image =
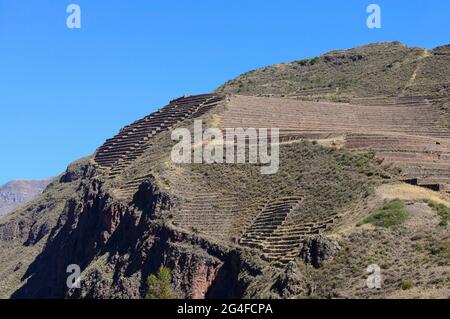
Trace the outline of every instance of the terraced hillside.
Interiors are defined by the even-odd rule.
[[[170,104],[144,118],[133,123],[123,128],[118,135],[106,141],[97,151],[95,155],[95,162],[102,168],[109,168],[111,177],[118,175],[124,167],[143,154],[146,149],[151,142],[151,138],[162,131],[169,130],[177,123],[192,117],[197,117],[209,111],[222,98],[217,95],[206,94],[179,98],[171,101]]]
[[[143,298],[148,288],[147,278],[163,265],[171,268],[172,288],[179,298],[269,298],[438,297],[449,297],[450,247],[447,224],[450,219],[449,177],[450,159],[450,132],[447,120],[448,110],[449,54],[447,46],[429,50],[383,43],[342,51],[333,51],[316,58],[272,66],[245,74],[221,87],[214,93],[178,98],[159,110],[125,127],[98,149],[94,155],[71,164],[40,197],[0,221],[0,296],[19,298]],[[261,164],[206,163],[176,164],[170,158],[175,142],[171,138],[172,129],[182,127],[192,130],[196,119],[202,119],[204,128],[280,128],[279,171],[275,174],[261,175]],[[383,272],[383,290],[369,290],[365,285],[367,265],[379,264]],[[80,264],[83,281],[81,289],[68,289],[66,267],[71,264]],[[193,147],[206,147],[207,142]]]
[[[222,100],[222,96],[214,94],[205,94],[179,98],[171,101],[168,105],[153,113],[123,128],[117,135],[112,138],[107,140],[97,151],[94,158],[95,163],[101,170],[106,170],[109,177],[113,179],[118,176],[150,147],[153,141],[153,137],[162,132],[167,131],[174,127],[176,124],[188,119],[202,116],[213,108]],[[117,193],[123,198],[128,198],[132,195],[137,192],[139,186],[150,176],[150,171],[140,176],[134,177],[121,185]],[[155,160],[160,154],[156,153],[150,157]]]
[[[230,96],[226,111],[219,115],[220,125],[223,128],[231,127],[280,128],[281,140],[288,141],[302,138],[316,140],[320,143],[334,143],[336,147],[344,147],[354,150],[369,150],[376,151],[377,156],[383,160],[385,165],[393,165],[402,169],[406,180],[416,184],[427,186],[438,190],[449,191],[450,153],[450,131],[440,121],[442,110],[433,105],[426,97],[412,97],[396,99],[356,99],[349,103],[311,102],[288,99],[239,96]]]
[[[195,171],[199,167],[194,167],[194,172],[185,172],[183,167],[178,167],[175,175],[173,167],[167,167],[161,174],[161,179],[169,180],[171,187],[165,190],[181,199],[174,209],[172,223],[177,228],[211,238],[215,241],[227,242],[234,241],[246,245],[245,240],[239,240],[241,235],[247,236],[251,231],[246,228],[253,229],[255,216],[261,216],[260,211],[263,204],[258,200],[250,200],[247,194],[241,194],[234,189],[226,189],[223,185],[205,186],[205,177],[200,173]],[[155,142],[155,138],[166,129],[156,130],[152,120],[156,114],[152,114],[147,117],[125,128],[115,137],[109,140],[98,150],[94,159],[99,168],[107,174],[115,190],[115,195],[122,200],[131,201],[139,190],[141,185],[153,178],[153,174],[157,175],[156,168],[141,171],[139,166],[149,167],[150,166],[167,165],[168,153],[167,149],[163,152],[155,150],[157,144],[171,145],[168,140]],[[159,123],[159,114],[170,114],[173,107],[178,104],[193,107],[207,107],[213,114],[217,114],[217,107],[229,109],[229,104],[225,101],[224,96],[200,95],[174,101],[157,113]],[[283,223],[282,227],[288,227],[288,239],[302,238],[308,235],[317,234],[328,225],[333,223],[333,214],[327,214],[326,223],[307,221],[303,224],[291,216]],[[285,263],[293,258],[298,249],[298,245],[289,245],[281,262]],[[268,240],[272,245],[276,245],[273,238],[280,236],[280,246],[285,240],[282,228],[275,231]],[[267,252],[267,260],[278,261],[280,252]],[[207,112],[195,113],[188,117],[184,115],[184,111],[178,111],[182,115],[182,120],[207,114]],[[224,175],[234,176],[242,173],[239,168],[234,168]],[[111,157],[120,164],[109,170],[106,164],[110,163]],[[138,151],[145,163],[140,162],[136,163],[135,151]],[[284,201],[283,197],[279,199],[272,194],[267,194],[282,205]],[[129,171],[133,171],[133,178],[123,178]],[[217,124],[217,116],[213,115],[214,120],[209,119],[210,124]],[[142,139],[142,143],[136,143],[136,139]],[[167,139],[167,135],[162,134],[162,138]],[[132,144],[131,152],[127,147]],[[174,126],[180,121],[173,121]],[[168,177],[165,172],[170,172]]]

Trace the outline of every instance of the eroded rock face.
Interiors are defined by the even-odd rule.
[[[151,182],[146,182],[141,185],[131,204],[125,204],[109,195],[102,180],[92,178],[80,184],[76,196],[68,201],[55,226],[51,230],[44,249],[27,270],[23,278],[28,280],[11,297],[16,298],[143,298],[147,290],[147,277],[157,272],[162,265],[170,268],[172,276],[172,287],[179,298],[241,298],[249,281],[240,277],[243,272],[246,278],[259,272],[246,264],[239,252],[210,242],[204,239],[173,229],[167,219],[173,206],[173,200],[169,195],[161,191]],[[81,270],[81,289],[69,289],[66,283],[68,275],[67,265],[77,264]],[[41,237],[38,229],[31,237]]]
[[[319,235],[308,238],[304,240],[302,249],[301,250],[299,256],[304,262],[312,265],[316,268],[320,268],[326,261],[330,260],[338,253],[341,248],[339,244],[336,240]]]
[[[282,299],[297,298],[300,296],[305,296],[309,294],[310,290],[309,285],[307,280],[300,271],[294,262],[290,262],[285,268],[283,272],[279,275],[274,284],[272,290],[276,292]]]
[[[13,297],[24,298],[42,297],[47,298],[60,298],[66,296],[67,292],[67,266],[73,264],[79,265],[81,269],[86,268],[99,255],[109,250],[112,237],[117,231],[117,227],[126,220],[130,218],[130,213],[129,209],[111,198],[103,189],[103,182],[93,179],[88,183],[80,185],[81,198],[75,197],[67,201],[64,209],[56,225],[51,231],[45,248],[30,266],[24,276],[29,279],[19,290],[14,293]]]
[[[32,220],[15,220],[11,222],[10,222],[0,225],[0,239],[4,241],[11,241],[18,238],[22,238],[28,235],[30,229],[32,224]]]
[[[177,291],[178,295],[184,298],[195,299],[203,299],[213,283],[216,279],[217,275],[223,264],[221,260],[212,256],[205,254],[201,248],[195,247],[189,247],[175,243],[168,243],[166,251],[164,254],[164,265],[172,269],[172,277],[174,285],[174,289]]]
[[[52,227],[52,222],[45,218],[40,218],[40,216],[46,213],[46,211],[54,208],[54,204],[51,203],[47,205],[41,204],[31,205],[26,208],[26,215],[22,217],[15,216],[11,218],[4,223],[0,224],[0,240],[5,241],[21,240],[25,246],[33,245],[40,241],[45,236],[49,233]]]
[[[61,176],[59,181],[62,183],[69,183],[80,179],[86,176],[91,168],[91,166],[87,163],[83,163],[84,159],[78,161],[73,163],[67,167],[66,172]]]

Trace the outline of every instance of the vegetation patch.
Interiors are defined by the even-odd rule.
[[[374,212],[362,222],[364,223],[369,223],[375,226],[383,227],[387,228],[392,226],[399,225],[403,223],[410,218],[410,214],[407,211],[403,202],[398,199],[394,199],[394,200],[387,202],[380,208]]]
[[[309,65],[311,66],[319,62],[320,61],[320,57],[313,57],[315,58],[308,59],[304,59],[293,62],[293,64],[297,64],[301,66],[305,66]]]
[[[414,287],[414,285],[413,281],[409,280],[403,280],[401,284],[402,291],[403,290],[408,290]]]
[[[171,282],[171,278],[170,269],[162,265],[156,275],[150,275],[147,280],[148,290],[146,295],[146,299],[175,299],[175,294],[172,289],[170,284]]]
[[[442,226],[447,227],[448,223],[448,222],[450,219],[450,208],[445,205],[441,203],[437,203],[432,201],[427,201],[427,204],[433,209],[437,212],[441,219],[440,224],[438,225]]]

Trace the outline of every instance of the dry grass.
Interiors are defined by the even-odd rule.
[[[430,201],[444,205],[450,208],[450,201],[448,196],[439,193],[425,188],[411,185],[404,183],[398,183],[394,184],[386,184],[382,185],[376,189],[376,194],[381,198],[387,200],[392,200],[397,198],[401,200],[408,201]]]
[[[324,139],[320,139],[316,140],[317,143],[325,147],[329,147],[333,148],[340,149],[344,146],[345,142],[345,136],[342,135],[342,136],[333,137],[333,138]]]
[[[407,290],[397,290],[387,295],[387,298],[396,299],[411,299],[415,298],[424,299],[447,299],[447,297],[450,292],[448,288],[425,288],[427,289],[414,287]]]

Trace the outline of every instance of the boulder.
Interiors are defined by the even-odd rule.
[[[339,244],[336,240],[321,235],[317,235],[308,238],[304,240],[302,249],[301,250],[299,256],[304,262],[310,264],[316,268],[320,268],[326,261],[330,260],[338,253],[341,248]]]

